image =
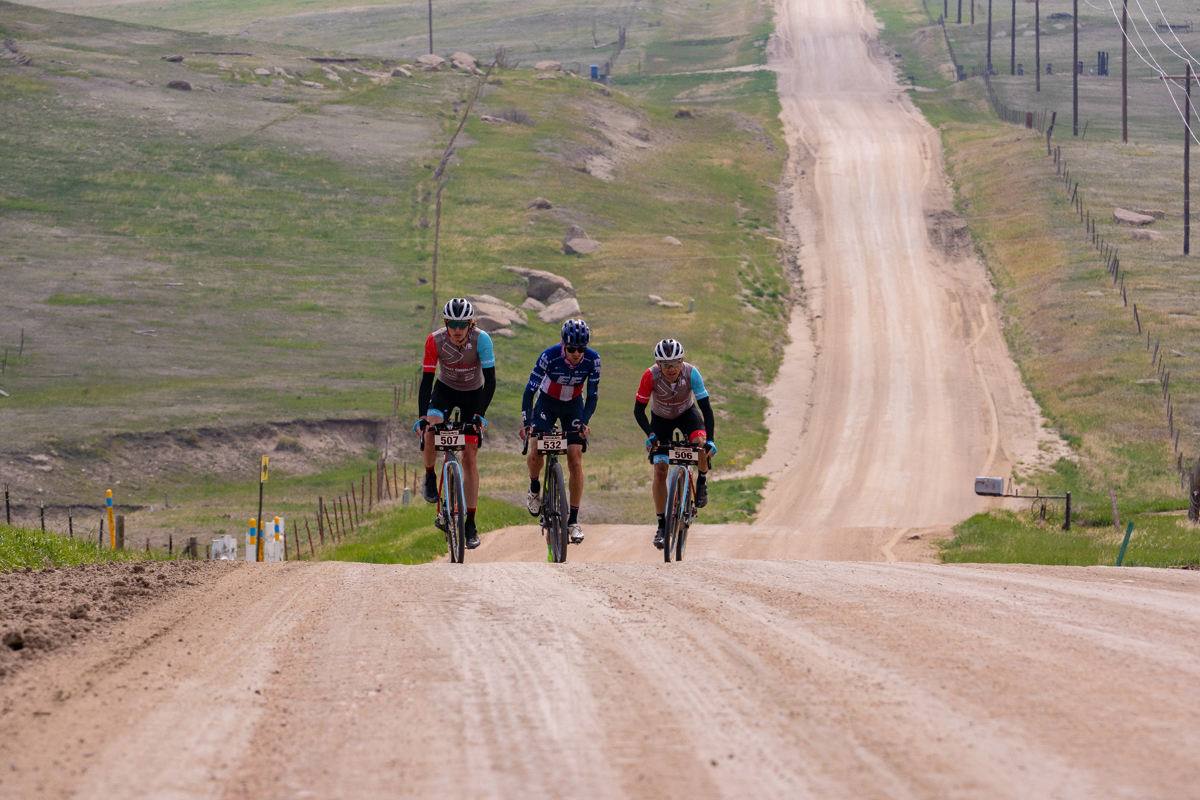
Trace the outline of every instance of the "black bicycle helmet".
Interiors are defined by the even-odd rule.
[[[568,319],[563,324],[561,331],[564,344],[577,347],[587,346],[590,341],[590,331],[589,327],[585,321],[578,319]]]

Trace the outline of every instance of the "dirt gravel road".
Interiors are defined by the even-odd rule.
[[[241,566],[135,617],[111,632],[0,685],[0,764],[4,797],[202,798],[397,797],[1159,798],[1200,796],[1200,727],[1189,710],[1200,698],[1200,584],[1195,573],[1111,568],[980,568],[928,565],[713,560],[677,564],[481,564],[398,567],[338,563]]]
[[[485,562],[535,560],[541,552],[536,530],[526,527],[490,534],[466,565],[387,566],[337,563],[231,566],[168,595],[0,678],[0,796],[61,798],[542,797],[997,798],[1200,797],[1200,726],[1189,709],[1200,701],[1200,580],[1195,572],[1105,568],[979,567],[762,558],[900,559],[910,533],[953,522],[977,508],[968,480],[977,472],[1002,472],[1037,445],[1036,415],[1006,359],[979,267],[931,249],[925,223],[940,196],[937,145],[869,51],[872,24],[858,0],[781,0],[778,22],[784,106],[797,145],[795,222],[812,288],[780,386],[809,399],[813,413],[787,415],[778,394],[766,471],[776,478],[759,527],[696,527],[684,564],[657,564],[648,527],[594,528],[566,565]]]

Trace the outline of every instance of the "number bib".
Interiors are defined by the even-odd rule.
[[[465,437],[461,431],[448,431],[435,434],[435,448],[440,451],[455,450],[461,450],[465,449]]]
[[[567,452],[567,444],[563,436],[546,436],[538,439],[536,447],[538,452],[556,454],[561,454]]]
[[[698,464],[698,452],[690,448],[683,448],[671,447],[668,452],[668,459],[671,464],[680,464],[687,465]]]

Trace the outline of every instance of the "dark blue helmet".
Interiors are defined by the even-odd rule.
[[[578,347],[587,346],[590,341],[590,329],[585,321],[578,319],[567,319],[562,326],[562,341],[567,345]]]

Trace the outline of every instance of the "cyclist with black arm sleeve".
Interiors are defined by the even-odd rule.
[[[447,421],[456,407],[460,410],[466,436],[466,447],[462,455],[467,516],[465,528],[467,548],[474,549],[479,543],[475,519],[479,488],[477,457],[480,435],[487,425],[485,415],[496,388],[495,359],[491,337],[475,325],[473,304],[463,298],[452,298],[443,308],[444,327],[430,334],[426,341],[422,380],[418,393],[419,422],[413,428],[424,433],[423,459],[425,470],[423,494],[428,503],[438,503],[438,488],[435,467],[437,452],[434,446],[434,433],[427,427]]]
[[[584,320],[571,319],[564,322],[561,332],[562,342],[546,349],[539,357],[532,372],[523,397],[521,438],[525,440],[533,431],[550,432],[557,420],[568,442],[567,457],[569,472],[570,510],[568,524],[571,544],[583,542],[584,534],[578,522],[578,513],[584,486],[582,459],[590,432],[589,423],[597,405],[600,374],[600,357],[590,346],[590,329]],[[527,458],[530,480],[527,506],[532,516],[539,514],[541,486],[539,477],[545,458],[536,448],[530,448]]]
[[[653,493],[657,516],[657,530],[654,543],[660,550],[664,546],[667,494],[668,456],[665,450],[675,431],[679,430],[690,443],[698,446],[703,442],[704,450],[699,453],[698,474],[695,489],[695,506],[702,509],[707,503],[706,473],[709,467],[709,458],[717,452],[714,437],[715,420],[709,397],[699,370],[683,360],[684,350],[682,344],[673,339],[663,339],[654,348],[655,364],[644,373],[635,398],[634,416],[638,424],[647,435],[646,448],[654,466]],[[646,414],[647,404],[651,410],[650,418]]]

